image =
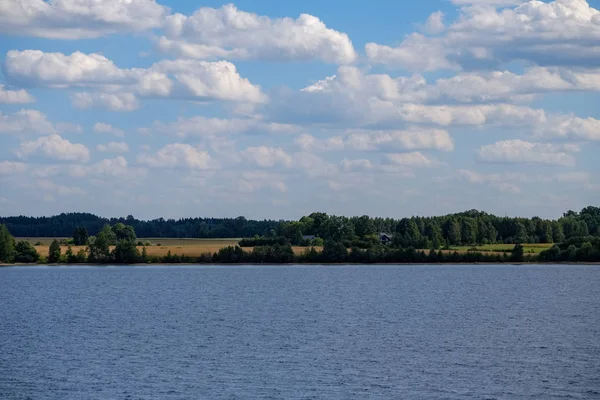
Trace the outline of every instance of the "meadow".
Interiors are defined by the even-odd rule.
[[[146,251],[148,256],[166,256],[170,250],[172,255],[183,255],[191,257],[198,257],[205,253],[214,253],[225,247],[237,245],[240,239],[236,238],[224,239],[201,239],[193,238],[189,239],[175,238],[138,238],[137,241],[146,245]],[[54,239],[67,241],[71,238],[48,238],[32,237],[30,238],[15,238],[15,240],[27,240],[34,246],[40,255],[47,256],[49,252],[49,246]],[[307,248],[294,245],[293,249],[296,255],[300,254]],[[85,250],[87,246],[71,246],[73,252],[76,253],[81,249]],[[68,249],[67,244],[60,247],[63,255]],[[141,253],[143,246],[137,246]],[[251,251],[253,248],[243,248],[247,251]],[[316,249],[320,251],[321,247]]]
[[[183,255],[191,257],[199,257],[205,253],[214,253],[225,247],[237,245],[240,239],[236,238],[225,239],[171,238],[138,238],[138,242],[145,244],[148,256],[155,256],[159,257],[166,256],[170,250],[172,255]],[[499,254],[511,252],[515,244],[492,244],[490,245],[468,246],[462,246],[452,247],[448,250],[443,250],[444,253],[451,253],[456,252],[463,253],[474,251],[485,253],[494,253]],[[33,237],[31,238],[14,238],[17,240],[27,240],[35,247],[39,254],[47,257],[50,244],[55,238],[47,238]],[[537,254],[544,250],[550,248],[553,244],[523,244],[525,256]],[[300,255],[307,247],[293,246],[294,254]],[[81,248],[85,250],[87,246],[71,246],[74,253],[77,253]],[[64,254],[69,246],[63,245],[60,252]],[[68,240],[71,238],[56,238],[58,240]],[[141,253],[143,247],[138,245],[138,248]],[[243,248],[247,251],[251,251],[253,248]],[[430,250],[423,249],[426,253]],[[317,248],[318,252],[323,249]]]
[[[485,253],[510,253],[513,249],[515,245],[513,244],[491,244],[487,245],[450,247],[450,251],[454,251],[463,252],[473,251]],[[524,252],[526,254],[538,254],[542,251],[549,249],[554,244],[542,243],[537,244],[523,244]]]

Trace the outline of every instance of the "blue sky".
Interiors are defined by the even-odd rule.
[[[90,0],[0,0],[0,215],[48,215],[81,210],[111,217],[132,214],[138,218],[245,215],[250,218],[297,218],[316,210],[341,215],[403,216],[444,214],[474,208],[498,214],[557,217],[564,211],[597,203],[600,193],[600,106],[600,1],[431,0],[414,3],[385,1],[369,2],[315,1],[163,2],[106,0],[100,5]]]

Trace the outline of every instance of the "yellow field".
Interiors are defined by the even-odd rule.
[[[166,256],[170,250],[172,255],[183,255],[191,257],[198,257],[205,253],[214,253],[225,247],[237,245],[240,239],[188,239],[166,238],[138,238],[138,242],[149,243],[146,247],[147,256]],[[34,246],[40,255],[48,257],[49,247],[54,238],[16,238],[16,240],[27,240]],[[87,246],[71,246],[74,254],[83,249],[85,250]],[[296,254],[300,254],[307,248],[294,246],[293,249]],[[61,253],[64,254],[67,250],[69,246],[61,246]],[[252,248],[244,248],[245,251],[252,251]],[[143,247],[138,245],[140,253]],[[59,240],[69,238],[55,238]],[[42,245],[35,245],[40,242]],[[316,249],[320,251],[321,247]]]

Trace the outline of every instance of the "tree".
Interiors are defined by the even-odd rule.
[[[89,237],[88,232],[86,228],[81,226],[78,226],[75,230],[73,234],[73,241],[74,245],[79,246],[81,246],[88,245]]]
[[[361,238],[376,233],[375,226],[372,219],[368,215],[363,215],[354,222],[354,226],[355,234]]]
[[[48,262],[51,263],[56,263],[60,261],[61,255],[61,247],[59,242],[55,239],[56,240],[53,240],[49,248]]]
[[[461,226],[459,222],[455,219],[453,219],[448,223],[447,228],[447,233],[446,235],[448,239],[448,244],[451,245],[460,245],[461,243]]]
[[[461,236],[462,242],[466,245],[476,244],[477,240],[477,224],[475,220],[471,218],[463,218],[461,222]]]
[[[515,239],[516,243],[520,244],[529,242],[528,241],[527,230],[523,223],[520,222],[516,223],[515,232]]]
[[[15,262],[24,263],[34,263],[38,261],[40,257],[38,253],[34,247],[27,241],[19,241],[15,246]]]
[[[565,239],[565,238],[562,226],[559,222],[555,221],[552,224],[552,228],[553,242],[556,243],[562,243]]]
[[[6,226],[2,224],[0,227],[0,262],[10,263],[13,262],[15,254],[15,242],[13,237],[8,230]]]
[[[329,240],[325,241],[325,242],[322,254],[324,261],[327,262],[341,263],[346,261],[348,254],[346,247],[340,242]]]
[[[438,249],[442,246],[443,240],[442,230],[435,220],[427,223],[425,229],[425,233],[427,237],[431,244],[431,249]]]
[[[132,226],[126,225],[122,223],[116,223],[112,228],[112,232],[114,233],[115,241],[116,242],[124,240],[127,241],[136,241],[137,237],[134,230]],[[114,242],[110,244],[115,244]]]
[[[119,240],[114,250],[114,261],[118,263],[132,264],[137,262],[140,260],[140,256],[136,246],[135,240]]]
[[[523,262],[524,260],[524,249],[522,245],[520,244],[516,244],[513,249],[511,253],[511,260],[517,262]]]
[[[89,252],[88,261],[92,263],[99,262],[106,262],[110,260],[110,246],[114,244],[116,240],[116,236],[109,225],[105,225],[104,227],[98,234],[93,241],[89,244],[88,249]]]

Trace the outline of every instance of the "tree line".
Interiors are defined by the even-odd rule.
[[[75,226],[70,244],[88,246],[74,254],[71,247],[62,255],[60,243],[55,239],[51,244],[48,257],[41,257],[27,240],[16,241],[6,224],[0,224],[0,262],[9,263],[61,262],[70,263],[115,263],[119,264],[163,262],[172,263],[184,262],[197,263],[347,263],[410,263],[511,262],[533,261],[544,262],[600,262],[599,208],[588,207],[577,213],[570,211],[557,220],[502,218],[474,211],[442,217],[415,217],[396,221],[365,217],[347,218],[315,213],[294,222],[281,221],[265,235],[242,239],[239,246],[226,247],[215,253],[206,253],[197,258],[168,253],[165,257],[148,256],[142,243],[137,241],[137,235],[133,226],[122,223],[106,224],[94,235],[90,236],[86,226]],[[477,243],[482,231],[487,234],[481,244],[500,243],[504,240],[516,243],[509,253],[484,253],[477,251],[452,251],[449,245]],[[525,257],[522,244],[540,242],[545,230],[548,235],[551,230],[554,246],[536,256]],[[376,234],[386,224],[390,224],[392,234]],[[295,254],[292,245],[305,245],[305,250],[300,254]],[[466,241],[457,240],[468,235],[472,236]],[[304,235],[310,231],[317,235]]]
[[[330,240],[342,242],[347,248],[356,247],[367,249],[379,242],[381,232],[389,235],[395,247],[430,249],[448,248],[452,246],[464,246],[503,243],[561,243],[573,237],[600,236],[600,207],[589,206],[579,212],[569,211],[556,220],[538,218],[502,217],[475,210],[435,217],[385,218],[335,216],[317,212],[303,217],[299,221],[249,220],[243,217],[233,218],[210,218],[158,219],[146,221],[136,219],[132,216],[108,219],[85,213],[71,213],[48,217],[0,217],[0,224],[4,224],[13,235],[19,237],[70,237],[76,228],[83,229],[95,236],[107,225],[123,224],[132,227],[139,237],[174,238],[248,238],[246,244],[259,245],[263,242],[272,244],[273,238],[283,238],[293,245],[316,245],[307,236],[313,237],[323,241]]]

